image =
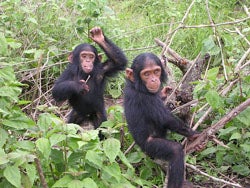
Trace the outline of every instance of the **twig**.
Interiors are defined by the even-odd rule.
[[[199,126],[206,118],[210,113],[212,111],[212,107],[209,107],[208,109],[203,115],[196,123],[193,127],[193,128],[191,129],[196,130]],[[229,85],[220,92],[221,97],[222,96],[225,96],[232,88],[239,80],[239,78],[237,78],[237,79],[229,83]],[[202,108],[202,110],[204,106],[205,108],[208,104],[207,102]]]
[[[250,61],[249,61],[243,65],[238,69],[241,70],[247,66],[248,65],[250,65]]]
[[[250,18],[250,14],[246,5],[243,6],[245,13],[246,11],[246,13]]]
[[[192,64],[187,71],[184,76],[183,76],[181,80],[178,84],[176,88],[174,88],[174,89],[168,98],[171,98],[171,95],[176,92],[177,89],[186,78],[190,71],[193,67],[198,59],[199,59],[200,55],[200,53],[193,62]],[[169,102],[168,99],[165,101],[165,105]]]
[[[235,117],[241,112],[245,110],[246,108],[250,106],[250,98],[248,99],[233,109],[216,123],[212,125],[212,126],[204,130],[198,138],[187,146],[187,153],[191,153],[194,152],[196,147],[200,145],[200,144],[205,145],[211,137],[213,135],[219,130],[224,127],[226,123],[230,121]]]
[[[240,70],[241,65],[243,62],[247,57],[250,53],[250,46],[248,49],[242,57],[237,64],[235,68],[235,72],[238,73]]]
[[[186,163],[186,166],[205,176],[208,177],[213,180],[219,182],[232,186],[238,187],[242,187],[240,184],[234,183],[229,182],[222,179],[217,178],[210,175],[200,170],[196,167],[193,165]]]
[[[135,142],[134,141],[124,153],[124,155],[125,155],[131,151],[129,150],[133,150],[131,149],[135,146]]]
[[[44,188],[48,188],[48,186],[43,173],[41,164],[38,158],[36,158],[34,159],[36,166],[40,179],[41,183],[42,183],[42,187]]]
[[[210,21],[210,25],[211,24],[213,29],[214,35],[219,45],[220,49],[221,56],[222,60],[222,64],[224,72],[225,80],[228,81],[228,78],[226,70],[224,57],[223,52],[223,50],[220,39],[217,35],[216,32],[216,27],[214,27],[214,22],[211,16],[209,6],[208,0],[206,0],[206,7],[208,15]]]
[[[89,74],[85,82],[86,83],[87,83],[91,76]]]
[[[246,41],[249,46],[250,46],[250,41],[245,37],[247,36],[243,35],[237,27],[235,27],[236,32]]]

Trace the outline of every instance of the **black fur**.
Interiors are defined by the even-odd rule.
[[[172,114],[164,105],[159,93],[153,94],[148,92],[140,77],[140,73],[143,69],[145,65],[145,61],[148,59],[153,60],[157,65],[161,66],[162,71],[161,80],[162,84],[166,78],[166,74],[158,57],[151,53],[143,53],[135,58],[131,67],[134,74],[134,82],[127,79],[125,90],[125,98],[124,102],[125,108],[125,114],[127,121],[129,130],[135,141],[145,153],[149,155],[150,157],[169,161],[169,169],[168,188],[181,188],[183,183],[184,173],[184,154],[182,146],[180,143],[166,139],[167,131],[170,130],[185,136],[191,136],[196,133],[189,128],[179,119]]]
[[[107,38],[105,37],[107,47],[103,49],[108,59],[103,63],[100,62],[97,51],[95,47],[87,43],[78,45],[73,52],[73,62],[69,64],[67,68],[55,83],[52,92],[54,99],[58,102],[68,100],[70,104],[73,108],[69,117],[68,122],[73,123],[80,124],[86,120],[93,122],[95,128],[98,128],[102,122],[106,120],[106,115],[104,103],[104,96],[103,98],[105,84],[107,77],[113,76],[118,72],[125,69],[127,62],[127,60],[123,52],[114,44]],[[80,60],[79,53],[84,50],[90,50],[95,53],[95,58],[93,71],[91,73],[87,74],[83,71],[80,65]],[[90,78],[87,83],[89,87],[89,92],[83,93],[83,89],[82,85],[79,80],[86,80],[90,74]]]

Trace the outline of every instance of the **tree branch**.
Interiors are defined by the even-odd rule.
[[[245,110],[246,108],[250,106],[250,98],[249,98],[238,106],[232,110],[226,115],[216,123],[214,124],[210,127],[204,130],[198,138],[194,141],[188,144],[186,150],[187,153],[191,153],[197,150],[195,148],[200,145],[205,145],[211,139],[212,135],[213,135],[219,131],[217,130],[219,130],[225,126],[225,124],[232,120],[235,117],[241,112]]]

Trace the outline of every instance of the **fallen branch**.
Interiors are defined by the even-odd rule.
[[[242,187],[240,184],[234,183],[229,182],[222,179],[221,179],[211,176],[208,174],[200,170],[196,167],[190,164],[186,163],[186,166],[194,170],[202,175],[203,175],[210,178],[211,179],[215,181],[223,183],[231,186],[238,187]]]
[[[197,146],[204,145],[211,139],[212,139],[212,136],[222,128],[224,127],[226,123],[230,121],[235,117],[241,112],[245,110],[246,108],[250,106],[250,98],[249,98],[238,106],[232,110],[226,115],[216,123],[210,127],[204,130],[198,138],[194,141],[187,145],[186,152],[189,153],[196,151]]]

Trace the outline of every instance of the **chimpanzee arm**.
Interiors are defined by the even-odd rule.
[[[54,99],[58,102],[64,101],[71,98],[74,95],[79,95],[82,90],[81,83],[76,81],[74,81],[74,76],[71,72],[70,69],[70,65],[62,74],[56,82],[52,90],[52,94]]]
[[[107,76],[111,76],[121,70],[124,70],[127,64],[127,59],[122,50],[117,46],[110,40],[106,37],[105,38],[104,42],[99,44],[99,46],[103,49],[105,53],[108,58],[103,64],[103,68],[105,73]]]
[[[166,117],[167,120],[165,124],[166,128],[172,131],[187,137],[189,137],[197,133],[195,132],[197,131],[194,131],[190,128],[180,119],[172,114],[170,113],[172,112],[169,112],[166,114],[167,118]]]
[[[102,28],[96,27],[92,29],[91,28],[90,32],[92,40],[96,42],[103,50],[108,58],[102,65],[103,65],[103,69],[105,74],[108,76],[110,76],[116,73],[121,70],[124,70],[126,66],[127,62],[127,58],[126,57],[120,48],[117,46],[110,40],[105,36],[104,35],[101,29]]]

